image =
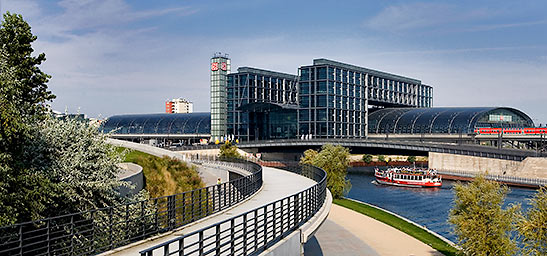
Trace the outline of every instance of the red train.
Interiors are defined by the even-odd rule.
[[[547,134],[547,128],[477,128],[474,130],[475,134],[499,134],[503,131],[503,134],[512,135],[532,135]]]

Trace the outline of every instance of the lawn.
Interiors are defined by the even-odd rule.
[[[375,219],[391,226],[429,245],[445,255],[457,255],[458,250],[446,242],[417,226],[389,213],[361,203],[346,199],[335,199],[333,203],[355,211]]]

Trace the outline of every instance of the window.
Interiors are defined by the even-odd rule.
[[[327,82],[325,81],[321,81],[317,83],[317,93],[326,93],[327,91]]]
[[[303,82],[301,83],[300,84],[300,93],[303,94],[309,94],[309,83],[307,82]]]
[[[309,96],[301,96],[300,99],[301,97],[301,101],[300,105],[303,107],[309,107]]]
[[[309,70],[307,69],[301,69],[301,75],[300,80],[303,81],[308,81],[309,79]]]
[[[316,113],[317,113],[317,121],[326,121],[327,119],[327,110],[325,109],[318,109]]]
[[[317,68],[317,79],[327,79],[327,68],[325,67],[321,67]]]
[[[327,105],[327,96],[325,95],[320,95],[318,96],[317,97],[317,107],[326,107]]]

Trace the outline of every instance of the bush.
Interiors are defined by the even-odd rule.
[[[363,155],[362,159],[365,163],[369,164],[367,163],[371,163],[373,158],[372,155],[368,154],[364,154],[366,155]]]
[[[230,141],[226,141],[220,148],[219,158],[223,160],[228,159],[233,159],[242,158],[242,157],[237,150],[238,149],[237,146],[233,145]]]
[[[416,156],[408,156],[407,158],[407,162],[413,163],[416,162]]]
[[[151,197],[153,198],[170,195],[193,190],[204,187],[204,184],[194,166],[190,167],[185,163],[179,160],[167,157],[162,158],[137,151],[131,151],[126,154],[125,160],[139,165],[143,167],[143,173],[145,177],[146,190],[149,192]]]
[[[379,155],[377,158],[379,162],[385,162],[385,160],[386,160],[384,155]]]
[[[346,177],[349,164],[349,150],[339,145],[326,144],[322,146],[320,153],[313,150],[306,150],[303,157],[301,158],[300,163],[305,164],[310,164],[321,168],[327,172],[327,186],[334,198],[341,198],[351,189],[351,184]]]

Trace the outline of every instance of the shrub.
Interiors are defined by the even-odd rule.
[[[372,155],[368,154],[364,154],[362,159],[364,162],[368,164],[369,163],[371,163],[373,158]]]

